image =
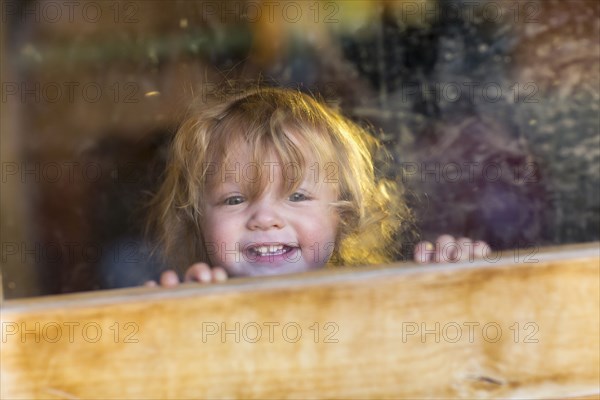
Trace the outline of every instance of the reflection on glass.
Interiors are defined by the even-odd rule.
[[[497,249],[597,240],[600,220],[599,167],[599,2],[415,0],[377,1],[81,1],[2,1],[1,232],[3,293],[8,298],[138,285],[165,269],[150,253],[151,245],[143,237],[145,206],[160,181],[168,143],[191,100],[217,97],[257,84],[292,87],[319,95],[328,103],[377,133],[394,160],[380,165],[381,173],[404,184],[417,219],[417,229],[424,239],[445,233],[485,240]],[[416,237],[399,238],[398,246],[409,250]]]

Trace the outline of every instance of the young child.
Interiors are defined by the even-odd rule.
[[[306,271],[331,266],[349,266],[390,262],[398,250],[394,238],[409,226],[410,214],[399,187],[390,181],[377,178],[372,159],[379,143],[360,127],[311,97],[298,91],[270,88],[251,90],[214,105],[201,104],[191,111],[174,138],[164,182],[153,201],[151,219],[165,263],[176,268],[188,267],[183,280],[207,283],[223,281],[229,277],[275,275]],[[420,262],[457,260],[472,257],[486,247],[485,243],[461,239],[448,251],[441,253],[444,243],[455,242],[451,236],[443,236],[436,243],[420,242],[415,249],[415,259]],[[175,286],[180,282],[175,270],[162,272],[159,283],[163,286]],[[157,282],[151,281],[146,284],[153,287]]]

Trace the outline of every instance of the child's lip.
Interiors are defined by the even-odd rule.
[[[296,242],[291,242],[281,241],[283,242],[275,241],[268,241],[263,242],[250,242],[246,244],[243,248],[243,252],[253,251],[258,248],[263,247],[271,248],[274,247],[278,247],[282,246],[285,248],[298,248],[299,244]]]
[[[244,251],[244,256],[248,262],[264,265],[270,267],[278,267],[297,262],[297,259],[299,248],[298,246],[291,246],[283,244],[274,245],[272,241],[271,243],[267,244],[254,245],[246,247]],[[256,249],[263,246],[274,246],[269,248],[263,248],[262,251]]]
[[[244,247],[246,248],[262,246],[282,245],[290,247],[298,247],[298,243],[294,242],[282,241],[262,241],[260,242],[248,242]]]
[[[300,259],[301,251],[297,246],[296,248],[292,248],[290,252],[283,256],[273,257],[261,257],[247,260],[246,268],[242,276],[264,276],[279,275],[283,274],[304,272],[306,268]]]

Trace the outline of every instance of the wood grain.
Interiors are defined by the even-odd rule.
[[[2,304],[1,398],[337,398],[568,398],[596,396],[600,391],[600,274],[599,243],[528,251],[504,253],[500,259],[423,267],[409,264],[329,270],[299,275],[257,279],[240,279],[212,286],[188,285],[173,289],[139,288],[11,301]]]

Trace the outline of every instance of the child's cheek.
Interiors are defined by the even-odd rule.
[[[223,227],[216,223],[215,219],[210,217],[203,221],[203,235],[208,259],[211,266],[222,266],[221,252],[226,244],[221,242],[223,237],[226,232],[223,231]]]
[[[307,248],[304,255],[304,260],[307,269],[318,269],[322,268],[329,263],[332,263],[336,260],[333,260],[334,256],[335,243],[336,242],[332,241],[325,240],[319,243],[316,242]]]

